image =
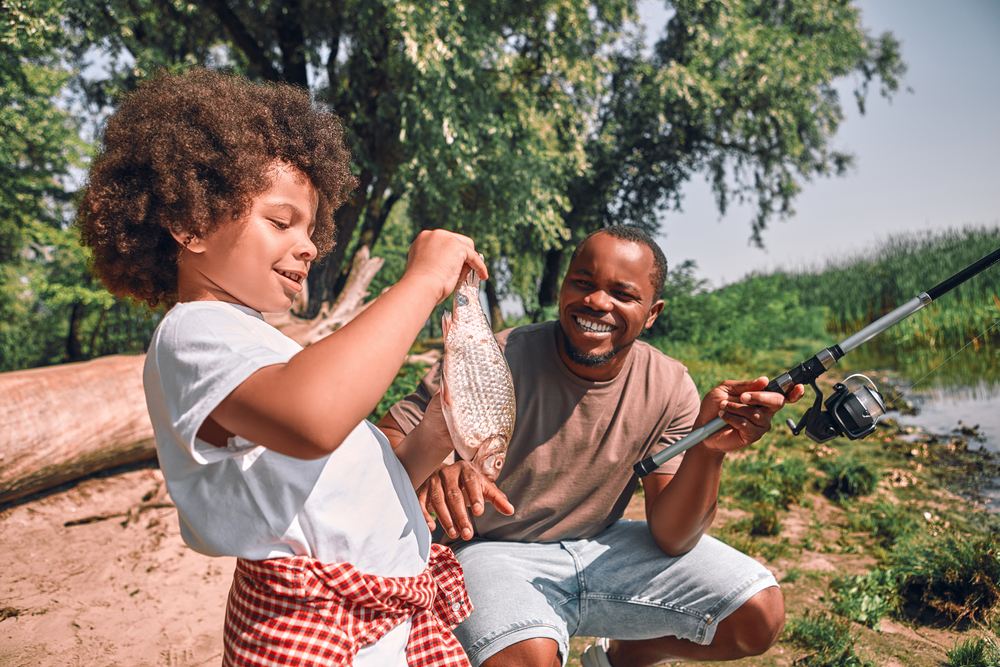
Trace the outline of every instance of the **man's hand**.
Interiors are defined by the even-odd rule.
[[[771,427],[771,421],[775,413],[787,403],[796,403],[804,394],[804,387],[795,384],[786,397],[780,393],[761,391],[768,385],[768,378],[762,377],[755,380],[742,382],[727,381],[710,391],[702,401],[701,411],[695,426],[699,427],[719,416],[728,426],[703,441],[704,447],[722,453],[741,450],[760,439]]]
[[[459,461],[453,464],[442,465],[418,488],[417,495],[429,528],[433,531],[435,524],[434,513],[447,535],[452,538],[460,536],[465,540],[471,539],[474,533],[472,521],[468,512],[470,506],[473,515],[480,516],[485,508],[484,502],[490,502],[501,514],[510,515],[515,511],[503,492],[476,471],[466,461]]]

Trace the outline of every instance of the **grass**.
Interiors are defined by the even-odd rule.
[[[823,488],[824,495],[835,501],[842,501],[847,499],[871,494],[880,478],[880,471],[869,462],[852,456],[825,458],[820,464],[820,469],[828,476]]]
[[[838,615],[851,621],[873,628],[878,627],[880,621],[897,613],[901,603],[898,578],[892,570],[876,569],[866,574],[841,576],[834,578],[830,585],[833,593],[831,610]]]
[[[778,273],[773,276],[782,290],[797,291],[802,307],[826,307],[828,314],[827,327],[832,331],[852,333],[1000,247],[1000,227],[976,227],[942,233],[914,233],[891,236],[870,251],[829,264],[821,269],[799,273]],[[891,328],[874,341],[874,345],[892,349],[958,349],[1000,317],[1000,272],[992,268],[956,288],[932,307],[922,311]],[[995,329],[986,338],[994,343],[1000,342],[1000,329]]]
[[[801,618],[795,618],[788,622],[784,632],[787,640],[808,652],[794,663],[802,667],[874,667],[875,663],[860,656],[856,650],[857,635],[852,629],[849,622],[828,614],[808,615]]]
[[[984,636],[975,636],[968,638],[960,643],[956,641],[955,647],[946,654],[948,667],[1000,667],[1000,649],[995,640]]]

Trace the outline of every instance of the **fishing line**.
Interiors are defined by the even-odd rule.
[[[914,382],[908,387],[887,402],[887,406],[891,406],[911,390],[918,384],[927,378],[973,343],[978,339],[983,336],[1000,323],[1000,319],[997,319],[992,325],[982,332],[973,337],[970,341],[939,364],[933,368],[926,374]]]

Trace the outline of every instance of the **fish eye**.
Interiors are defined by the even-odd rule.
[[[466,306],[469,302],[467,297],[463,294],[457,294],[455,300],[457,306]]]

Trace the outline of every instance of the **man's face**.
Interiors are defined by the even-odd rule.
[[[571,263],[561,287],[559,303],[559,319],[562,331],[558,341],[560,354],[569,367],[578,375],[593,380],[609,379],[619,373],[627,355],[627,350],[644,329],[650,327],[663,307],[663,302],[656,297],[650,277],[653,267],[653,253],[648,247],[631,241],[621,240],[607,234],[597,234],[589,239],[577,257]]]

